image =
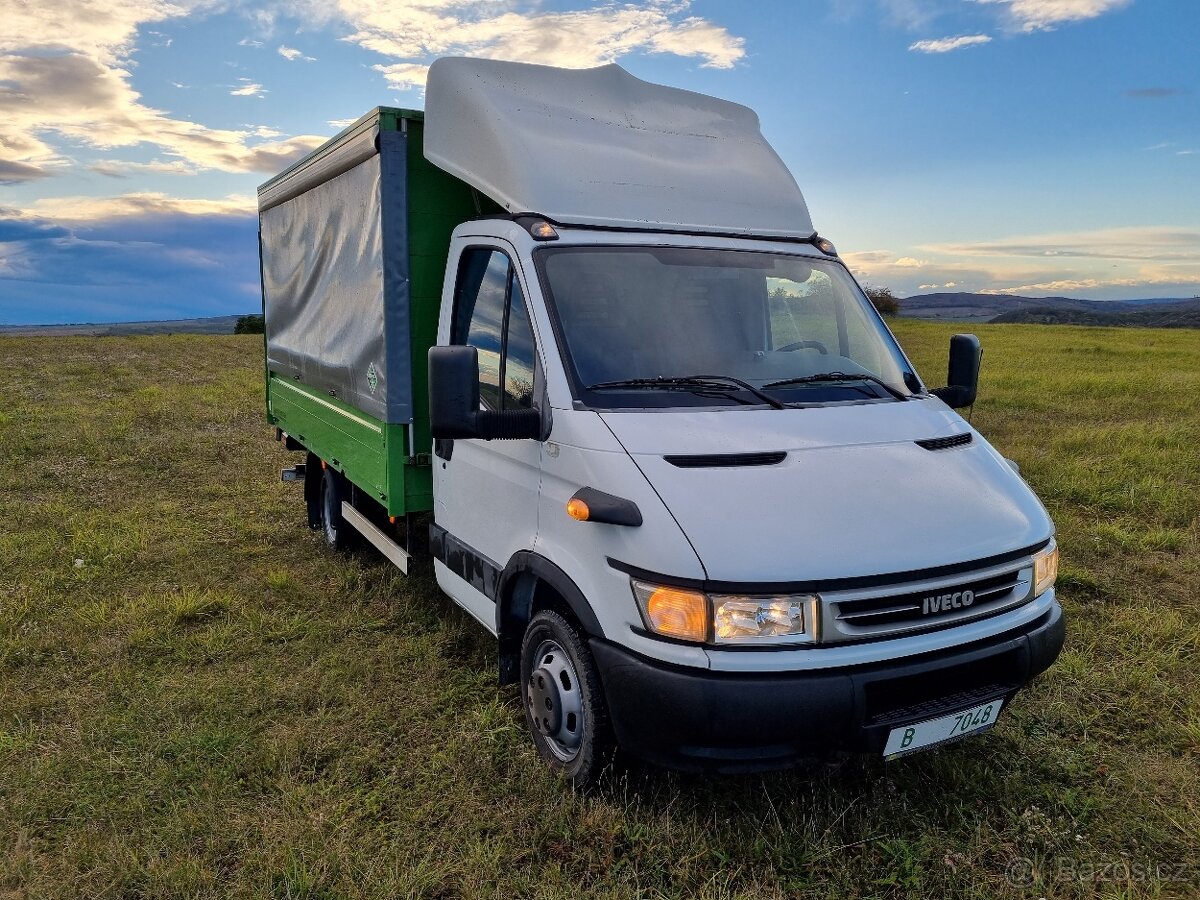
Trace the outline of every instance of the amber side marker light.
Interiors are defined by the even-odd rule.
[[[535,221],[529,227],[529,233],[536,241],[548,241],[557,240],[559,236],[554,227],[549,223],[545,221]]]
[[[587,521],[590,516],[590,510],[586,502],[576,497],[569,500],[566,505],[567,514],[572,518],[579,521]]]

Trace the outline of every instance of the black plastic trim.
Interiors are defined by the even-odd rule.
[[[783,767],[833,751],[881,753],[892,727],[964,708],[982,697],[1007,700],[1055,661],[1063,645],[1066,627],[1058,604],[1034,622],[978,642],[920,655],[865,665],[812,670],[742,673],[682,667],[653,660],[606,640],[589,641],[605,687],[610,715],[621,749],[660,764],[689,770],[750,771]],[[897,685],[918,685],[914,705]]]
[[[641,580],[655,583],[718,593],[770,594],[775,593],[808,593],[874,587],[940,577],[990,567],[1017,560],[1041,550],[1051,542],[1048,538],[1026,548],[977,560],[923,569],[874,575],[822,580],[778,582],[741,582],[682,578],[659,573],[634,566],[607,556],[609,566]]]
[[[587,505],[589,512],[587,522],[634,527],[642,526],[643,520],[639,507],[632,501],[609,494],[590,487],[584,487],[575,492],[571,499],[579,499]]]
[[[434,522],[430,522],[430,550],[434,558],[446,565],[453,573],[469,583],[492,601],[497,601],[501,572],[501,568],[494,562],[465,543]]]
[[[559,228],[604,232],[665,234],[687,236],[730,238],[778,243],[805,244],[816,247],[816,242],[819,237],[816,231],[807,237],[796,235],[767,235],[735,231],[705,230],[657,225],[651,226],[582,224],[556,220],[539,213],[522,212],[513,214],[510,218],[519,223],[522,218],[533,218],[547,222]]]
[[[925,449],[931,451],[936,451],[966,445],[972,443],[973,437],[970,432],[945,437],[915,440],[915,443]]]
[[[786,460],[787,451],[768,451],[761,452],[718,454],[672,455],[664,455],[664,460],[674,466],[682,468],[752,467],[776,465]]]
[[[504,621],[501,617],[508,612],[504,605],[511,599],[510,593],[516,578],[523,574],[530,574],[545,583],[563,598],[586,633],[593,637],[603,637],[603,631],[595,612],[580,589],[564,571],[545,557],[531,551],[518,551],[510,560],[500,575],[498,595],[501,599],[497,611],[497,626],[503,638]]]

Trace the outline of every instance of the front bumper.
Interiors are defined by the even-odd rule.
[[[1026,627],[969,645],[877,664],[803,672],[736,674],[671,666],[652,661],[607,641],[592,638],[591,647],[599,668],[618,744],[628,752],[671,768],[743,771],[777,768],[834,751],[881,753],[891,729],[1004,697],[1006,701],[1054,662],[1063,647],[1066,626],[1057,601],[1046,614]]]

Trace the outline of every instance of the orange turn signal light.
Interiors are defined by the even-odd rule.
[[[590,509],[585,501],[577,497],[573,497],[567,502],[566,507],[567,514],[574,519],[581,521],[587,521],[590,516]]]
[[[558,239],[559,235],[552,225],[548,222],[544,221],[536,221],[530,225],[529,230],[530,235],[536,240],[541,241],[549,241]]]
[[[647,597],[645,605],[647,617],[652,628],[659,634],[691,641],[703,641],[707,638],[708,610],[707,600],[702,593],[669,587],[658,587]]]

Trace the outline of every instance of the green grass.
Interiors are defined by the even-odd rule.
[[[1070,620],[1066,652],[986,736],[890,764],[869,757],[768,776],[706,778],[676,775],[628,763],[595,796],[575,796],[540,765],[525,735],[515,689],[495,686],[495,646],[424,577],[405,580],[370,552],[338,557],[305,528],[299,487],[279,483],[279,469],[296,461],[271,440],[262,418],[261,337],[0,338],[0,840],[0,897],[840,897],[1147,897],[1200,895],[1200,340],[1194,332],[981,325],[985,370],[974,423],[1020,465],[1055,517],[1064,556],[1061,596]],[[897,322],[900,338],[932,384],[943,374],[949,325]],[[1019,857],[1034,861],[1032,884],[1011,885],[1005,869]]]

